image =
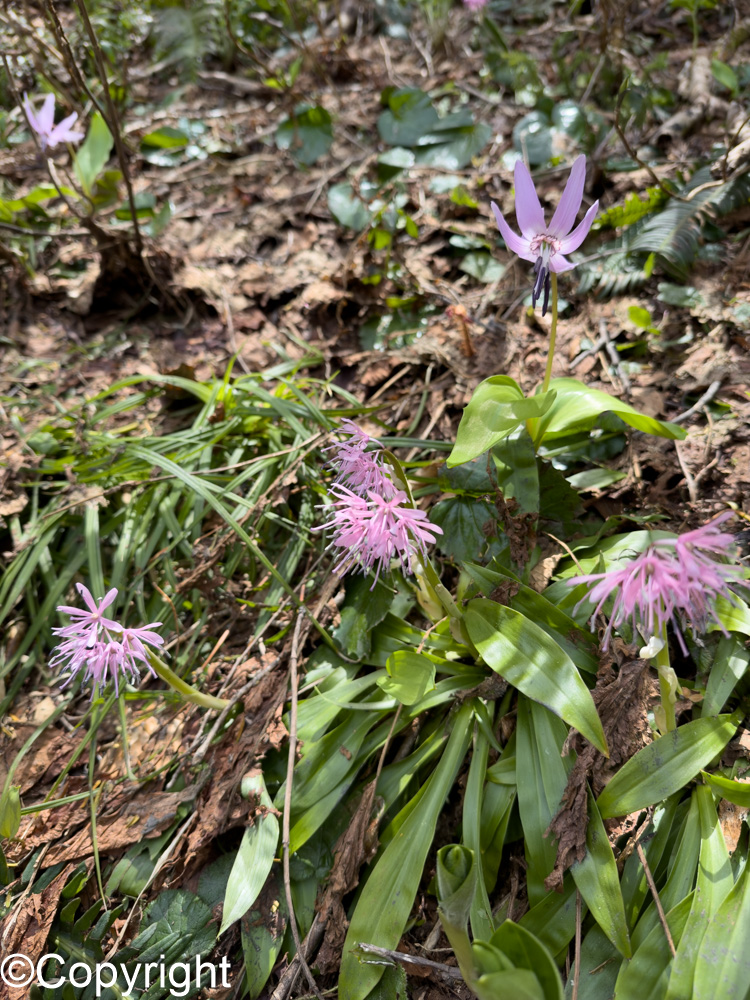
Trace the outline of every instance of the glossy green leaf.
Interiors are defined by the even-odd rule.
[[[327,110],[320,106],[299,108],[280,124],[276,132],[276,144],[278,148],[284,150],[288,149],[297,161],[305,165],[311,165],[327,153],[333,142],[332,118]]]
[[[283,889],[274,877],[267,882],[268,887],[257,904],[241,921],[241,942],[245,968],[249,1000],[255,1000],[262,992],[272,972],[273,968],[282,949],[288,918],[286,902]]]
[[[462,842],[473,852],[476,870],[476,886],[472,896],[472,903],[470,913],[472,935],[474,939],[489,939],[494,930],[491,904],[487,893],[481,846],[481,825],[483,794],[490,744],[486,733],[477,725],[474,732],[473,749],[464,796],[462,816]]]
[[[566,873],[561,892],[548,892],[519,919],[519,924],[532,933],[544,944],[553,955],[558,955],[574,939],[576,922],[576,900],[577,892],[575,883],[572,877]],[[584,903],[581,913],[585,916],[586,908]]]
[[[610,842],[593,796],[589,789],[588,796],[589,819],[586,836],[586,854],[582,861],[571,866],[570,872],[582,896],[594,918],[610,940],[624,957],[629,958],[632,953],[618,870]]]
[[[104,120],[99,112],[95,112],[91,117],[88,133],[84,141],[75,153],[74,164],[74,171],[83,191],[87,196],[91,196],[97,178],[104,168],[110,156],[114,142],[113,138]]]
[[[567,782],[567,773],[572,764],[571,758],[561,758],[561,750],[567,736],[566,728],[558,717],[539,704],[524,697],[519,697],[517,711],[516,748],[516,773],[522,776],[517,788],[519,809],[528,863],[542,879],[552,872],[557,852],[556,840],[546,834],[552,819],[557,811]],[[530,888],[530,902],[532,906],[538,901]]]
[[[428,95],[417,88],[401,88],[391,92],[387,99],[388,107],[380,116],[377,123],[378,131],[383,141],[392,146],[412,147],[439,122],[438,115]]]
[[[690,913],[672,967],[667,994],[665,1000],[692,1000],[694,975],[699,949],[710,919],[715,914],[732,888],[734,883],[730,859],[710,789],[704,785],[695,787],[693,795],[698,804],[701,836],[701,844],[696,886]]]
[[[708,773],[703,771],[702,776],[709,786],[724,799],[743,808],[750,808],[750,782],[745,782],[729,779],[721,775]]]
[[[552,405],[531,430],[534,439],[545,443],[559,436],[587,430],[593,427],[600,414],[613,412],[632,428],[650,434],[671,439],[683,439],[686,434],[685,430],[677,425],[664,422],[640,413],[628,404],[604,392],[587,386],[577,380],[569,378],[557,378],[550,381],[550,392],[554,392],[556,397]]]
[[[584,937],[581,949],[580,962],[580,975],[578,985],[577,1000],[610,1000],[614,995],[614,987],[623,959],[606,937],[598,925],[594,925]],[[565,1000],[573,1000],[574,969],[572,968],[565,989]]]
[[[489,666],[530,698],[544,705],[576,729],[604,754],[609,755],[603,729],[591,695],[572,660],[541,627],[518,612],[482,598],[470,602],[463,618],[467,633]]]
[[[413,705],[426,695],[428,691],[435,688],[436,665],[429,657],[411,650],[396,650],[388,659],[386,663],[387,676],[378,678],[378,686],[387,694],[395,698],[403,705]]]
[[[279,841],[279,821],[277,815],[271,811],[272,805],[262,776],[258,775],[255,791],[261,808],[268,810],[255,817],[253,825],[246,828],[227,883],[223,907],[220,935],[233,923],[244,915],[256,901],[270,873]]]
[[[523,969],[510,969],[505,971],[488,973],[480,977],[473,986],[480,1000],[496,1000],[501,997],[513,998],[513,1000],[547,1000],[543,988],[534,972]]]
[[[419,795],[419,809],[409,809],[395,836],[376,860],[356,903],[345,941],[338,988],[340,1000],[363,1000],[382,976],[383,966],[361,965],[352,950],[357,943],[364,942],[392,949],[397,947],[408,920],[433,838],[438,817],[468,748],[473,710],[471,701],[461,706],[451,721],[451,733],[440,762]]]
[[[663,1000],[667,987],[671,966],[672,956],[662,924],[658,923],[650,932],[631,960],[624,962],[616,982],[615,993],[616,1000]],[[679,945],[680,940],[689,916],[693,898],[692,892],[676,906],[666,913],[666,921],[675,945]]]
[[[745,642],[736,635],[721,636],[717,646],[702,705],[702,716],[716,715],[721,711],[737,684],[746,673],[750,659],[750,653],[745,647]]]
[[[446,463],[450,467],[472,460],[483,454],[508,435],[529,418],[542,416],[554,403],[554,393],[539,395],[526,399],[515,381],[507,376],[493,376],[481,383],[475,390],[470,401],[464,410],[458,430],[454,447]]]
[[[507,919],[495,932],[490,940],[490,945],[500,950],[518,969],[527,969],[533,971],[542,986],[545,1000],[563,1000],[562,982],[553,958],[548,949],[527,928]]]
[[[14,838],[20,826],[21,816],[20,787],[12,784],[6,784],[0,797],[0,838]]]
[[[702,941],[696,965],[692,1000],[743,1000],[750,989],[750,910],[750,869],[746,868],[711,920]]]
[[[661,801],[689,783],[724,747],[732,737],[740,720],[736,715],[724,715],[713,718],[699,719],[681,726],[657,739],[632,757],[615,775],[596,800],[603,819],[629,814]]]

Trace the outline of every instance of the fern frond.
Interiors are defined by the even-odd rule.
[[[701,243],[702,225],[708,218],[715,219],[747,203],[750,198],[750,172],[724,184],[713,185],[709,167],[704,167],[695,172],[679,192],[685,200],[670,199],[664,208],[655,214],[650,211],[625,228],[621,236],[601,247],[602,258],[579,265],[580,289],[584,291],[595,289],[598,295],[606,296],[636,287],[646,281],[652,269],[645,269],[643,255],[653,254],[661,267],[677,280],[686,280]]]
[[[668,196],[661,187],[651,187],[646,189],[644,195],[640,196],[633,191],[627,195],[623,204],[613,206],[600,214],[596,219],[595,227],[599,229],[607,227],[618,228],[629,226],[658,209],[666,202]]]

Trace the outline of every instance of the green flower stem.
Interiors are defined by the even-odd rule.
[[[215,709],[221,711],[229,707],[231,701],[211,696],[198,691],[172,671],[172,670],[149,649],[148,654],[150,664],[158,676],[164,681],[186,701],[205,708]]]
[[[550,275],[551,281],[551,300],[552,306],[550,336],[549,346],[546,367],[542,389],[542,393],[548,391],[551,375],[556,342],[556,338],[558,314],[558,285],[557,274],[552,271]]]
[[[676,697],[671,679],[675,675],[670,665],[669,650],[667,642],[666,625],[662,624],[661,637],[663,645],[656,655],[655,659],[659,680],[661,703],[665,716],[667,733],[676,729],[675,706]]]

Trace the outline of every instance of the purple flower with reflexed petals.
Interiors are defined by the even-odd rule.
[[[365,573],[376,568],[374,587],[381,572],[389,568],[393,560],[398,560],[403,573],[411,573],[419,557],[426,558],[426,544],[434,543],[436,534],[442,534],[442,529],[430,522],[425,512],[405,505],[408,499],[405,492],[394,489],[392,497],[385,497],[370,489],[364,498],[341,484],[334,484],[331,490],[333,516],[329,521],[313,530],[334,529],[334,536],[329,546],[341,550],[333,572],[341,576],[358,565]]]
[[[462,0],[465,7],[473,11],[479,10],[483,8],[488,4],[488,0]]]
[[[365,496],[369,490],[374,490],[383,495],[391,495],[394,489],[392,482],[383,468],[380,452],[381,446],[377,439],[371,437],[359,428],[352,420],[346,418],[341,420],[340,432],[346,435],[344,441],[323,450],[335,452],[328,464],[334,467],[337,473],[336,482],[349,488],[361,496]],[[372,443],[376,444],[378,451],[367,450]]]
[[[711,620],[725,631],[713,605],[719,597],[734,603],[737,599],[729,587],[743,582],[745,572],[737,563],[738,553],[733,535],[719,530],[718,526],[732,516],[732,512],[726,512],[712,522],[698,529],[673,538],[654,540],[646,550],[623,567],[602,573],[580,575],[567,580],[571,586],[581,583],[594,583],[585,600],[596,604],[591,620],[591,624],[610,598],[615,599],[602,646],[606,650],[613,629],[628,621],[634,632],[639,625],[646,637],[659,636],[667,623],[673,623],[683,654],[688,652],[678,623],[685,627],[689,622],[695,632],[703,632]],[[721,559],[734,560],[728,563]]]
[[[573,227],[582,202],[585,180],[586,158],[581,154],[574,163],[562,197],[549,225],[546,224],[544,214],[529,171],[520,159],[515,163],[515,205],[517,221],[522,235],[518,236],[510,227],[495,203],[491,205],[498,227],[509,250],[523,259],[533,263],[536,276],[532,296],[533,306],[544,291],[542,315],[547,311],[550,289],[550,272],[560,273],[576,267],[564,255],[577,249],[589,232],[598,208],[598,200],[591,206],[577,227]]]
[[[38,137],[43,151],[64,142],[77,142],[84,138],[83,133],[71,129],[79,117],[75,112],[65,118],[55,126],[54,122],[55,104],[54,95],[50,93],[46,95],[41,109],[37,114],[28,96],[24,93],[23,109],[31,127]]]
[[[104,616],[102,612],[114,602],[118,592],[114,587],[97,603],[88,589],[79,583],[77,588],[89,610],[60,605],[56,610],[68,614],[74,621],[69,625],[52,629],[53,634],[65,639],[57,647],[49,662],[50,667],[62,666],[68,671],[62,686],[69,683],[78,674],[83,672],[82,683],[93,682],[93,692],[111,678],[118,694],[120,678],[135,683],[141,678],[139,664],[155,675],[149,661],[146,645],[161,646],[165,640],[151,629],[161,626],[162,622],[156,622],[137,628],[125,628],[115,620]]]

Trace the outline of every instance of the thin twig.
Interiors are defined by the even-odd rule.
[[[369,964],[383,964],[390,965],[395,962],[433,969],[452,981],[461,980],[462,976],[458,968],[414,955],[395,951],[366,943],[358,943],[357,948],[362,952],[384,959],[389,959],[389,962],[371,963]]]
[[[283,878],[290,925],[301,967],[304,971],[311,989],[318,998],[323,1000],[305,957],[294,912],[291,890],[290,871],[290,819],[293,777],[296,753],[297,736],[298,666],[298,659],[301,630],[305,615],[298,609],[292,641],[290,656],[290,675],[291,699],[289,734],[289,744],[282,825]],[[299,598],[304,601],[304,587]]]
[[[672,956],[676,957],[676,950],[660,899],[657,891],[655,883],[646,858],[645,853],[639,842],[636,847],[640,861],[643,867],[657,910]]]
[[[120,120],[110,90],[103,53],[87,11],[85,0],[75,0],[91,43],[96,65],[103,88],[110,121],[108,123],[115,145],[117,156],[126,186],[136,248],[138,255],[142,255],[143,243],[137,213],[135,199],[129,167],[122,139]]]
[[[681,423],[702,409],[707,404],[714,399],[722,385],[721,380],[717,380],[712,382],[704,394],[699,398],[697,402],[684,412],[675,417],[671,418],[671,423]]]
[[[651,166],[641,159],[627,138],[620,122],[620,112],[626,91],[623,87],[619,92],[614,112],[613,125],[629,156],[638,164],[640,168],[646,171],[654,183],[668,196],[682,202],[689,200],[667,187],[654,171]]]

